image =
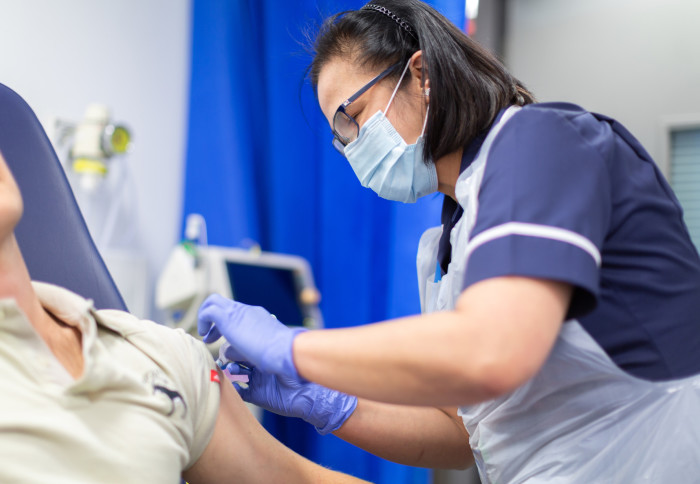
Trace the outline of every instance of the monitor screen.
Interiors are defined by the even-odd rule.
[[[299,290],[293,270],[275,267],[266,267],[227,261],[226,263],[233,299],[246,304],[264,307],[280,321],[287,325],[302,326],[304,321],[304,314],[299,302],[298,294]]]

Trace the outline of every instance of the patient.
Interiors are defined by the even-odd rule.
[[[23,210],[22,197],[6,163],[0,153],[0,376],[0,482],[105,483],[177,483],[181,475],[191,483],[225,482],[310,482],[349,483],[362,481],[321,467],[292,452],[264,431],[220,373],[204,344],[181,332],[113,310],[96,311],[88,300],[55,285],[32,283],[13,232]]]

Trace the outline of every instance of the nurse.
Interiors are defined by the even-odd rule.
[[[417,259],[422,315],[346,329],[307,331],[289,329],[264,310],[212,295],[199,310],[199,331],[208,342],[222,335],[229,341],[226,360],[247,362],[252,369],[250,388],[239,390],[244,398],[279,413],[306,419],[322,433],[331,432],[383,457],[402,463],[431,467],[466,467],[475,460],[483,482],[693,482],[700,471],[700,258],[689,237],[677,199],[643,147],[619,122],[568,103],[536,103],[531,93],[494,58],[427,5],[417,0],[383,0],[327,19],[316,41],[310,77],[333,134],[333,144],[344,154],[362,184],[385,198],[407,203],[437,191],[445,195],[441,226],[426,231],[420,242]],[[243,371],[236,363],[229,363],[230,370]]]

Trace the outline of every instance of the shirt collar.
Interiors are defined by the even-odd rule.
[[[34,281],[32,283],[35,292],[42,306],[65,324],[76,327],[81,331],[83,339],[84,354],[88,355],[88,350],[92,347],[97,338],[97,324],[93,301],[82,297],[67,289],[51,284]]]
[[[37,296],[42,306],[67,325],[74,326],[84,330],[86,319],[92,319],[92,312],[94,308],[93,301],[82,297],[64,288],[50,284],[41,282],[33,281],[32,285]]]
[[[462,158],[460,166],[460,174],[473,162],[480,150],[487,135],[491,127],[497,124],[505,112],[506,108],[500,110],[489,128],[484,130],[472,139],[465,149]]]
[[[52,314],[64,324],[78,328],[82,334],[92,336],[95,332],[95,323],[92,300],[87,300],[66,289],[50,284],[32,281],[32,286],[41,306]],[[31,324],[19,306],[14,298],[2,298],[0,302],[0,322],[7,323],[6,330],[13,325],[19,328],[30,328]],[[21,325],[14,322],[22,320]]]
[[[450,237],[451,231],[463,214],[463,209],[458,203],[448,196],[444,196],[441,218],[443,228],[443,232],[438,245],[438,262],[443,275],[447,273],[448,266],[451,260],[451,250]],[[481,132],[473,138],[464,150],[460,165],[460,174],[470,166],[478,154],[491,127]],[[491,126],[495,125],[507,110],[504,108],[499,111]]]

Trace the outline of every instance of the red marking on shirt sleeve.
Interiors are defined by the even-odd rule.
[[[210,375],[210,380],[213,382],[220,383],[220,378],[218,373],[217,370],[212,369]]]

